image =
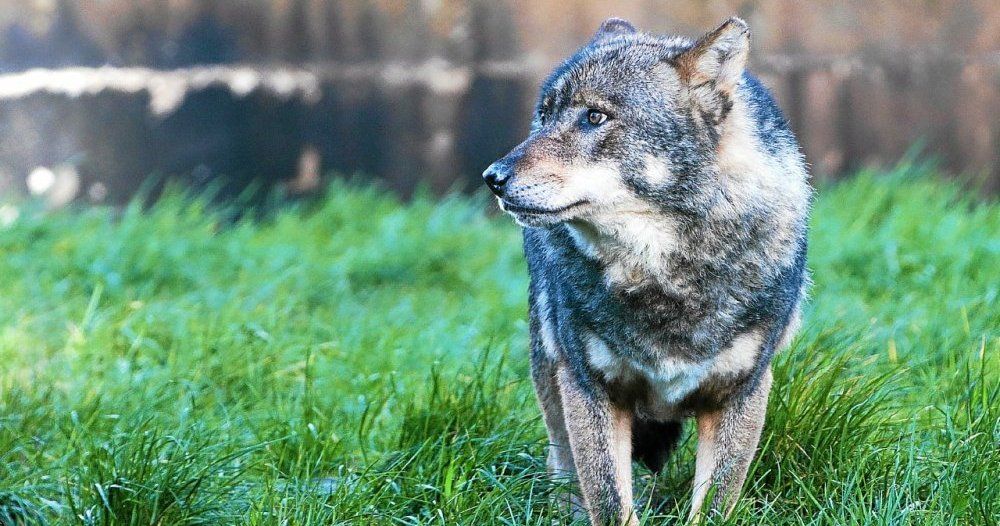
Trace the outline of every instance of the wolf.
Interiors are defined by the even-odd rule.
[[[767,89],[746,70],[750,41],[748,24],[734,17],[695,41],[640,33],[630,22],[615,17],[604,22],[590,41],[551,73],[542,86],[528,138],[486,169],[482,176],[503,210],[523,227],[523,245],[529,273],[530,358],[533,382],[549,438],[548,469],[555,475],[576,478],[582,495],[573,497],[577,510],[585,510],[593,525],[638,523],[632,492],[632,460],[639,460],[655,471],[661,469],[681,434],[682,423],[693,416],[698,431],[691,517],[699,518],[704,510],[725,515],[733,510],[761,435],[772,377],[771,359],[796,334],[806,286],[807,221],[812,196],[806,166],[790,127]]]

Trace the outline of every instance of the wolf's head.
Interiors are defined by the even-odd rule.
[[[542,87],[529,137],[484,172],[483,177],[503,208],[524,226],[541,226],[570,221],[600,227],[602,223],[625,216],[646,215],[690,206],[694,196],[718,170],[721,130],[738,98],[737,87],[743,82],[749,47],[749,29],[743,21],[734,17],[693,43],[688,39],[655,37],[637,31],[629,22],[619,19],[605,20],[591,41],[552,73]]]

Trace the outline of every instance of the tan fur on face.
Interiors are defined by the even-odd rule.
[[[576,245],[586,257],[607,262],[606,272],[609,282],[638,286],[645,276],[663,274],[660,270],[670,254],[679,246],[679,235],[673,219],[661,213],[626,187],[620,172],[610,164],[577,165],[565,166],[547,161],[541,161],[532,166],[531,171],[519,176],[521,187],[515,188],[506,198],[513,204],[548,209],[556,209],[582,200],[587,204],[575,209],[570,215],[554,215],[543,217],[526,217],[512,212],[519,223],[526,226],[565,221]],[[651,158],[646,164],[646,178],[652,181],[664,181],[674,176],[668,162]]]
[[[517,176],[502,200],[498,200],[501,208],[511,213],[521,226],[537,226],[565,221],[569,219],[606,210],[611,205],[635,200],[622,182],[621,175],[614,166],[606,164],[577,164],[565,165],[548,160],[541,160],[534,163]],[[565,213],[533,216],[518,213],[515,207],[555,210],[576,204],[582,204]]]
[[[564,165],[547,160],[534,165],[531,171],[519,176],[526,184],[538,188],[538,196],[544,198],[544,206],[551,208],[556,208],[578,201],[585,200],[595,206],[605,206],[623,197],[628,191],[623,183],[621,174],[613,165],[597,163],[593,164],[576,164]]]

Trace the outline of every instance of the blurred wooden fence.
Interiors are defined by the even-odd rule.
[[[763,1],[759,2],[653,1],[541,1],[531,2],[423,0],[419,2],[284,0],[85,0],[24,3],[7,0],[0,7],[0,105],[0,186],[25,188],[27,175],[38,166],[71,166],[80,179],[81,192],[99,184],[90,197],[124,199],[151,173],[182,176],[196,182],[226,175],[234,192],[251,179],[284,180],[294,188],[311,187],[318,171],[370,172],[405,193],[421,182],[439,190],[475,184],[481,169],[523,136],[539,79],[557,62],[587,39],[604,17],[625,16],[647,31],[695,36],[733,13],[747,18],[753,30],[753,68],[775,92],[795,127],[818,177],[831,177],[867,165],[891,164],[918,141],[950,171],[978,181],[989,192],[1000,190],[1000,5],[994,1]]]

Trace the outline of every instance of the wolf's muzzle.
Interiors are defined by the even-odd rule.
[[[484,181],[494,195],[498,197],[503,197],[506,184],[511,178],[512,170],[504,163],[498,161],[492,164],[484,171],[483,176]]]

